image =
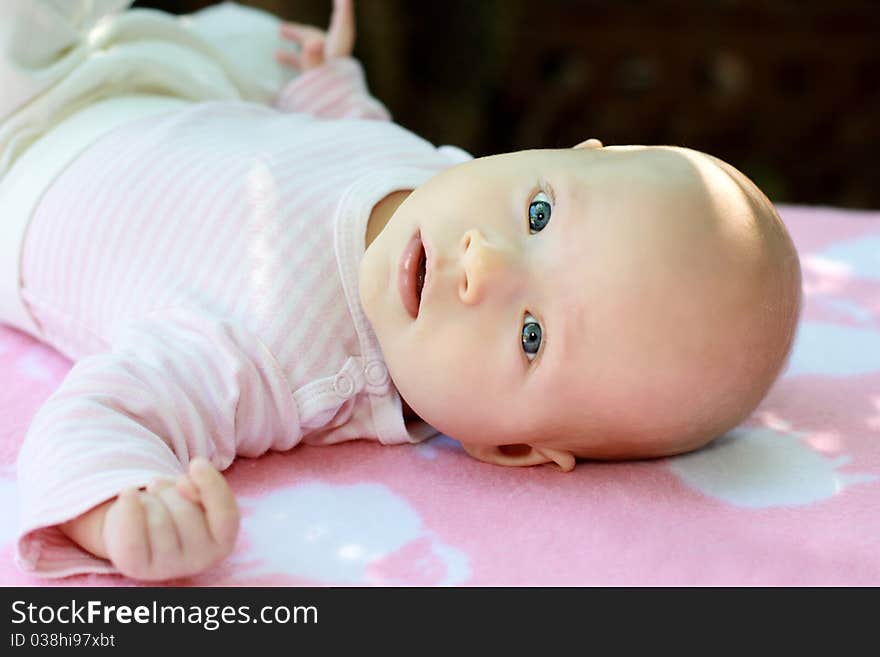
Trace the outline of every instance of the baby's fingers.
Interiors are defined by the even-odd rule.
[[[277,61],[283,65],[296,69],[302,69],[303,67],[302,60],[300,55],[301,54],[286,50],[278,50],[275,54]]]
[[[320,66],[324,61],[324,50],[325,46],[323,37],[316,37],[302,43],[299,52],[295,52],[287,50],[280,50],[276,51],[276,59],[282,64],[300,70],[306,70]]]
[[[151,555],[147,529],[146,511],[142,508],[138,489],[130,489],[121,493],[109,508],[105,517],[103,535],[106,550],[110,558],[123,573],[132,576],[138,576],[150,562]]]
[[[175,487],[169,487],[162,491],[161,498],[173,519],[180,542],[181,548],[180,566],[182,574],[190,575],[199,572],[213,563],[220,557],[225,556],[225,552],[219,552],[214,542],[206,523],[205,510],[200,506],[193,503],[182,496]]]
[[[310,40],[303,44],[301,56],[302,64],[302,68],[306,70],[320,66],[325,60],[325,42],[323,36],[321,38]]]
[[[190,462],[189,475],[198,488],[202,504],[205,509],[207,524],[214,541],[218,544],[224,546],[230,546],[234,541],[238,532],[240,520],[238,506],[232,491],[223,477],[206,459],[199,457]]]
[[[281,36],[285,39],[301,45],[307,41],[319,38],[323,39],[324,35],[323,31],[312,26],[291,22],[281,23],[280,30]]]
[[[176,489],[184,498],[195,504],[200,504],[201,502],[200,496],[198,488],[188,475],[181,475],[176,482]]]
[[[141,502],[146,512],[150,551],[150,564],[153,569],[164,569],[166,565],[176,563],[181,552],[181,543],[174,520],[168,508],[159,496],[144,492],[141,496]]]
[[[165,488],[173,484],[172,480],[164,477],[160,477],[151,481],[146,487],[146,491],[151,494],[156,494]]]
[[[329,58],[350,56],[352,53],[355,41],[355,21],[353,0],[335,0],[327,35],[325,55]]]

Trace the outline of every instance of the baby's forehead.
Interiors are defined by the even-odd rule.
[[[625,205],[629,202],[654,202],[661,200],[692,202],[695,196],[709,197],[728,192],[733,186],[730,177],[708,156],[699,152],[677,147],[607,147],[599,149],[569,149],[526,151],[510,154],[510,158],[502,164],[503,173],[511,183],[524,178],[545,181],[554,190],[560,192],[560,201],[564,201],[566,192],[579,204],[591,199],[608,200]]]
[[[645,183],[660,182],[666,184],[673,183],[682,188],[693,188],[703,181],[706,175],[720,170],[711,159],[699,152],[677,147],[653,146],[655,147],[609,147],[601,153],[603,159],[596,160],[606,165],[609,172]]]
[[[514,182],[526,178],[544,180],[551,184],[560,180],[576,185],[585,185],[615,181],[643,186],[653,184],[663,186],[672,183],[682,189],[698,187],[708,171],[722,172],[712,158],[698,151],[673,146],[610,146],[596,149],[577,148],[524,150],[487,157],[472,161],[469,165],[483,169],[480,173],[494,177],[500,181]]]

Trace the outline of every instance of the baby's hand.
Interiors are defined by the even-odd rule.
[[[276,56],[280,63],[304,71],[320,66],[328,60],[337,57],[344,57],[352,55],[355,39],[355,26],[353,0],[334,0],[329,28],[326,32],[315,27],[291,22],[281,24],[281,33],[282,37],[298,45],[299,52],[284,50],[277,51]]]
[[[225,479],[205,458],[195,458],[190,464],[188,473],[177,480],[161,479],[152,482],[144,492],[134,489],[123,492],[109,507],[104,521],[103,538],[108,557],[124,575],[141,580],[160,580],[194,575],[217,563],[232,551],[239,527],[239,512],[235,498]]]

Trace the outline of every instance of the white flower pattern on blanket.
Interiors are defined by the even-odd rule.
[[[720,438],[703,450],[670,459],[669,467],[688,485],[704,493],[736,506],[755,508],[791,505],[805,505],[831,497],[841,492],[849,485],[877,480],[877,476],[842,472],[838,469],[852,461],[847,455],[830,459],[812,448],[798,436],[781,433],[767,428],[755,429],[737,429]]]
[[[427,532],[419,515],[405,500],[381,484],[369,483],[342,485],[309,482],[275,491],[262,497],[241,500],[244,513],[242,530],[252,548],[238,558],[242,575],[281,573],[337,585],[372,584],[387,585],[404,584],[419,580],[430,585],[453,585],[465,582],[470,574],[466,555],[454,548],[444,545]],[[394,571],[402,565],[394,557],[408,548],[412,548],[409,559],[421,552],[412,564],[405,564],[401,574]]]
[[[858,328],[827,323],[811,322],[803,322],[799,328],[797,342],[786,373],[787,377],[811,374],[834,376],[851,376],[880,371],[880,332],[874,329]]]
[[[819,257],[832,261],[844,263],[848,272],[852,276],[880,281],[880,236],[869,236],[869,237],[840,242],[818,253]]]

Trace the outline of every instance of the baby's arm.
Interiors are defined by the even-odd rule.
[[[283,23],[280,28],[282,37],[298,46],[296,51],[282,50],[277,53],[277,61],[300,72],[299,76],[295,78],[282,89],[275,102],[276,108],[288,112],[303,112],[326,118],[358,118],[390,120],[390,114],[385,106],[369,93],[361,65],[352,56],[355,37],[355,26],[353,0],[335,0],[329,28],[326,32],[315,27],[296,23]]]
[[[290,449],[301,437],[297,408],[284,373],[263,343],[245,327],[186,310],[166,310],[126,327],[112,339],[112,351],[81,359],[35,416],[21,450],[18,463],[23,523],[17,545],[17,561],[26,569],[39,575],[58,576],[86,572],[119,572],[144,580],[196,573],[231,551],[238,525],[235,501],[220,471],[228,467],[236,455],[257,456],[270,449]],[[147,491],[116,499],[122,491],[146,486]]]

